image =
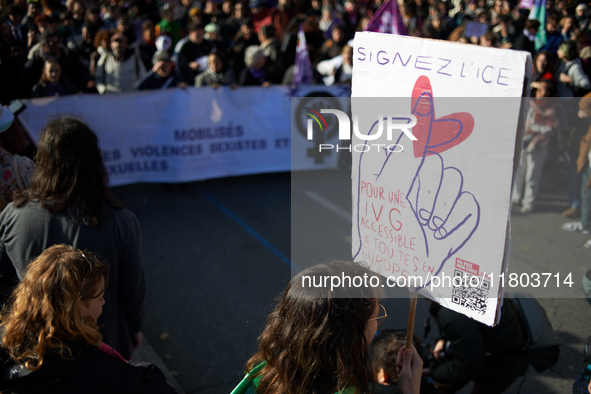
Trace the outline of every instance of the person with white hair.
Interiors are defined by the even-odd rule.
[[[253,45],[246,48],[244,60],[245,62],[245,66],[240,73],[238,81],[238,84],[242,86],[260,86],[267,87],[271,85],[268,73],[266,67],[266,59],[260,47],[256,45]]]
[[[589,17],[588,8],[587,4],[581,3],[576,7],[575,12],[575,16],[579,29],[584,33],[588,35],[591,18]]]

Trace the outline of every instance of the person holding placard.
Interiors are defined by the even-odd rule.
[[[264,393],[372,393],[370,381],[373,377],[369,346],[378,326],[386,317],[386,310],[379,304],[377,287],[369,286],[352,287],[340,286],[331,289],[332,282],[316,287],[325,278],[367,278],[370,284],[378,276],[370,270],[355,263],[335,261],[314,266],[304,270],[293,278],[280,298],[279,302],[268,318],[266,327],[259,339],[259,350],[248,362],[246,368],[247,375],[231,394]],[[415,348],[402,347],[398,355],[398,385],[403,393],[419,394],[423,363]]]

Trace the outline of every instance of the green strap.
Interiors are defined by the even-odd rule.
[[[243,379],[230,394],[247,394],[252,385],[257,386],[260,379],[262,375],[260,375],[253,379],[252,376],[258,374],[266,364],[266,360],[252,369]]]
[[[259,373],[267,363],[264,361],[258,365],[251,370],[236,387],[230,394],[254,394],[259,382],[263,375],[259,375],[254,378],[252,377]],[[344,389],[334,394],[355,394],[355,387],[351,386]]]

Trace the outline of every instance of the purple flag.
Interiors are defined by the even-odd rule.
[[[296,87],[302,84],[311,84],[313,80],[313,72],[308,50],[302,23],[300,24],[297,38],[296,57],[292,87]]]
[[[386,33],[401,35],[407,35],[408,33],[406,28],[403,23],[397,0],[386,0],[372,17],[368,23],[366,31]]]

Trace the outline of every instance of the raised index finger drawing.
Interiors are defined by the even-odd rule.
[[[355,260],[367,250],[375,247],[393,259],[397,257],[406,263],[409,258],[402,256],[403,248],[414,251],[422,245],[430,264],[434,265],[433,276],[437,275],[451,256],[460,250],[469,240],[477,229],[480,219],[480,206],[475,196],[464,188],[464,178],[460,169],[446,165],[442,154],[457,146],[470,136],[474,128],[474,120],[471,114],[464,112],[457,112],[437,118],[433,91],[428,77],[420,76],[414,84],[409,111],[417,119],[412,131],[417,140],[413,141],[412,156],[410,151],[395,153],[385,151],[375,153],[371,160],[362,153],[359,159],[357,193],[357,232],[359,246],[354,255]],[[402,211],[406,201],[422,233],[422,239],[402,236]],[[409,185],[402,185],[381,175],[408,167],[416,169]],[[390,264],[378,256],[368,254],[374,265]],[[366,135],[374,134],[377,121],[369,128]],[[402,132],[395,141],[398,146],[403,137]],[[384,239],[397,247],[390,250]],[[379,236],[371,238],[366,235],[368,231]],[[368,217],[360,217],[364,212]],[[398,190],[393,193],[385,190]],[[358,204],[365,199],[365,204]],[[399,271],[404,275],[404,268]]]

